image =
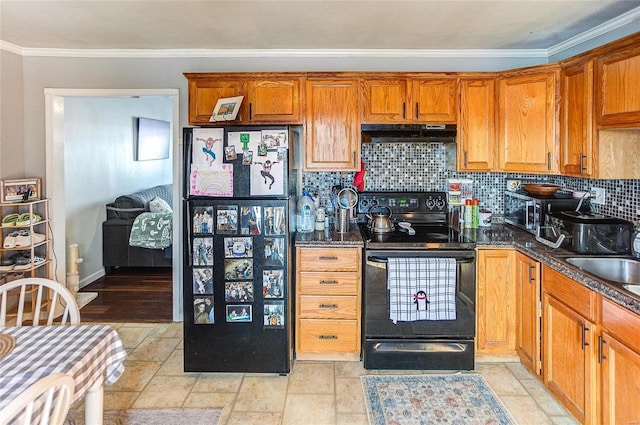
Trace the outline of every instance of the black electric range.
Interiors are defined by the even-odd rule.
[[[374,249],[471,249],[475,248],[475,242],[466,237],[453,227],[449,225],[449,215],[446,192],[364,192],[359,194],[357,213],[359,225],[367,247]],[[394,224],[394,230],[390,232],[374,232],[368,225],[371,215],[379,213],[388,214],[390,210],[390,217]],[[401,222],[410,223],[412,231],[400,226]]]

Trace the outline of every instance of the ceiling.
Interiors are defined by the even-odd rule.
[[[392,0],[318,1],[285,0],[131,1],[66,1],[0,0],[0,41],[19,49],[232,49],[369,50],[373,49],[420,50],[550,49],[605,23],[640,19],[640,0],[512,0],[506,1],[484,0],[425,0],[403,1]]]

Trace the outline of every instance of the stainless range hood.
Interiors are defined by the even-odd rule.
[[[367,143],[456,143],[457,128],[456,124],[361,124],[362,142]]]

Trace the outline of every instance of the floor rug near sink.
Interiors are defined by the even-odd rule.
[[[516,422],[481,375],[472,373],[460,373],[451,375],[367,376],[361,377],[370,425],[466,424],[516,424]]]
[[[186,408],[184,409],[174,408],[168,409],[139,409],[117,410],[108,410],[103,413],[104,425],[218,425],[222,410],[210,408]],[[84,416],[84,409],[70,411],[63,425],[85,425]]]

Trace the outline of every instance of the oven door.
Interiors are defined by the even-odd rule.
[[[365,257],[364,292],[363,300],[364,322],[363,328],[364,365],[366,369],[377,369],[470,370],[474,368],[475,307],[476,286],[475,275],[476,255],[474,250],[367,250]],[[436,257],[455,258],[457,266],[456,281],[456,319],[437,321],[426,320],[394,323],[390,318],[386,263],[391,257]]]

